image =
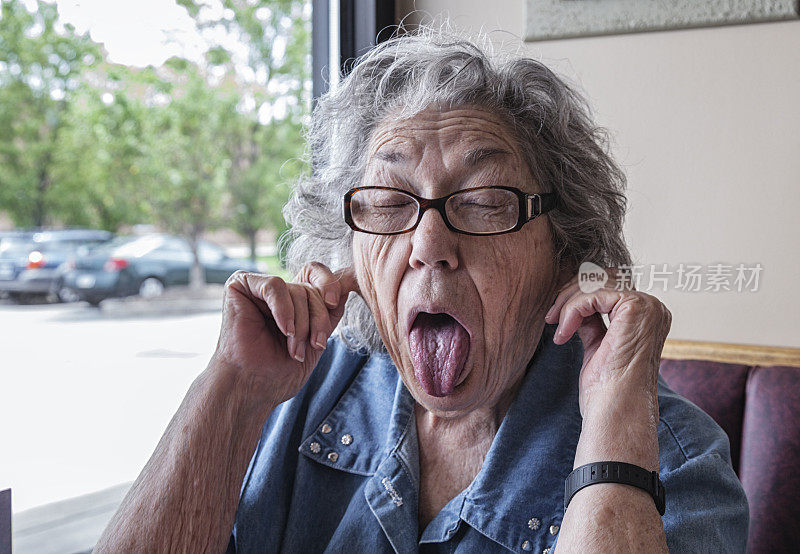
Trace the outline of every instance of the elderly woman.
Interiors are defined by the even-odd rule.
[[[299,276],[294,283],[251,273],[237,273],[227,283],[221,337],[209,366],[193,384],[158,447],[103,536],[97,551],[256,552],[554,552],[617,552],[736,552],[744,550],[748,520],[747,500],[731,466],[727,436],[706,414],[668,389],[658,374],[660,353],[670,326],[670,313],[656,298],[632,289],[613,276],[596,290],[582,290],[576,275],[581,262],[590,261],[609,268],[631,263],[622,235],[624,177],[609,155],[579,96],[542,64],[529,59],[495,59],[471,42],[429,31],[390,40],[365,55],[342,83],[318,101],[310,132],[314,175],[299,183],[286,211],[294,236],[287,257]]]

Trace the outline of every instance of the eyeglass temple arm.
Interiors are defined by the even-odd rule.
[[[537,216],[541,215],[555,208],[556,202],[556,197],[555,193],[543,193],[539,194],[527,195],[528,220],[532,219]]]

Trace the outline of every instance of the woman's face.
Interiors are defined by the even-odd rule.
[[[353,239],[355,268],[361,292],[375,317],[380,334],[409,391],[423,407],[444,417],[455,417],[476,409],[494,407],[520,380],[541,336],[545,315],[555,296],[554,253],[547,217],[539,217],[516,232],[486,237],[458,234],[448,230],[437,210],[429,209],[413,232],[392,236],[379,236],[356,232]],[[371,137],[364,186],[389,186],[408,190],[427,198],[437,198],[461,189],[492,185],[516,187],[527,193],[544,192],[534,181],[518,147],[502,120],[487,111],[467,107],[442,111],[430,109],[410,119],[384,122]]]

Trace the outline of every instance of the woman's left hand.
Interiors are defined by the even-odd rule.
[[[646,405],[657,407],[657,382],[661,352],[671,324],[671,313],[658,299],[648,294],[634,290],[630,287],[618,287],[614,269],[606,269],[609,278],[602,287],[592,292],[582,292],[577,275],[561,289],[553,305],[545,317],[547,323],[559,323],[553,340],[557,344],[565,344],[577,330],[584,347],[584,357],[579,382],[579,401],[581,414],[585,418],[596,408],[601,409],[610,403]],[[600,314],[609,314],[609,325],[607,329]]]
[[[630,463],[651,471],[660,470],[658,434],[659,413],[657,383],[661,352],[671,324],[671,313],[656,297],[617,284],[614,271],[606,269],[609,279],[597,290],[582,292],[578,275],[562,288],[545,319],[548,323],[558,323],[554,338],[555,344],[564,344],[577,331],[584,346],[584,357],[579,379],[579,401],[582,423],[572,469],[594,462],[615,461]],[[655,504],[646,492],[635,487],[612,483],[586,487],[573,496],[561,525],[559,547],[571,551],[585,550],[585,527],[590,520],[594,526],[601,514],[619,529],[626,529],[631,521],[613,522],[615,513],[640,514],[635,533],[658,538],[659,550],[666,552],[665,534]],[[608,314],[609,324],[607,329],[600,314]]]

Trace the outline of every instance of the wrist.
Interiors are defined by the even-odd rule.
[[[644,395],[613,398],[609,397],[599,398],[586,409],[573,467],[574,468],[587,463],[610,460],[631,463],[653,471],[658,471],[658,441],[657,428],[659,416],[657,400]]]
[[[660,516],[665,514],[665,491],[656,471],[648,471],[637,465],[623,462],[609,461],[600,461],[579,466],[565,479],[565,508],[566,510],[572,498],[580,491],[591,485],[608,484],[621,484],[640,489],[653,497]]]
[[[641,422],[647,422],[653,425],[657,424],[659,413],[657,391],[647,391],[642,389],[630,387],[618,387],[610,390],[596,391],[587,396],[582,414],[584,425],[592,425],[612,419],[634,420]]]
[[[260,420],[262,425],[268,416],[280,402],[275,400],[263,383],[257,383],[253,375],[242,370],[236,366],[214,356],[211,360],[199,380],[215,394],[225,398],[227,404],[234,409],[234,416],[242,423]]]

